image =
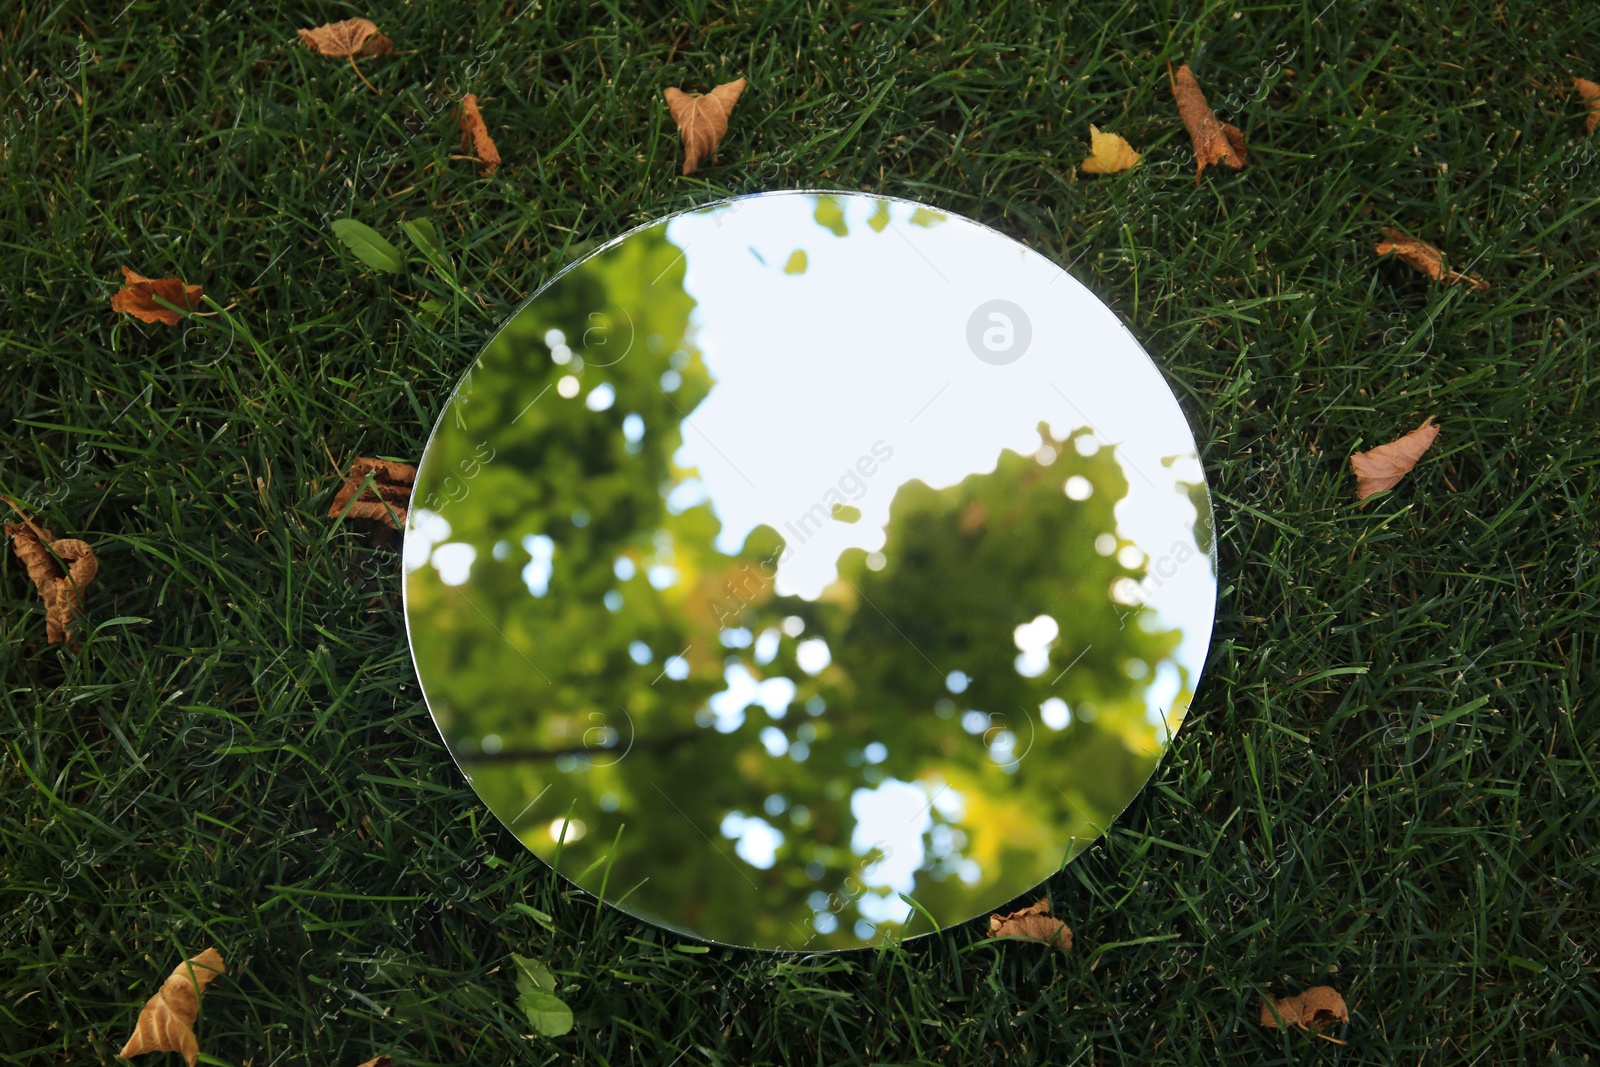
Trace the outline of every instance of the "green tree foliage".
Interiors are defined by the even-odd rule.
[[[884,872],[921,854],[910,893],[943,922],[962,920],[1039,881],[1101,832],[1143,784],[1189,701],[1188,677],[1163,722],[1151,722],[1145,690],[1182,635],[1150,626],[1151,613],[1112,598],[1113,582],[1143,577],[1103,551],[1128,484],[1110,448],[1086,455],[1041,424],[1038,454],[1002,453],[994,470],[939,489],[912,479],[896,490],[882,556],[849,549],[837,561],[839,578],[815,601],[775,595],[774,576],[794,537],[759,526],[735,555],[718,551],[715,503],[669,508],[668,495],[696,476],[674,465],[686,418],[714,386],[694,344],[684,256],[658,227],[640,232],[560,276],[494,338],[450,404],[418,474],[416,528],[433,512],[451,526],[444,543],[469,544],[475,553],[466,581],[450,586],[408,546],[407,612],[420,675],[439,728],[485,802],[532,848],[582,885],[651,920],[722,941],[815,948],[860,945],[855,922],[895,898]],[[858,814],[880,788],[900,782],[921,788],[927,803],[898,836],[863,842]],[[1043,668],[1020,672],[1015,630],[1045,616],[1059,629]],[[824,641],[831,661],[813,674],[802,668],[801,643]],[[1070,707],[1070,724],[1046,725],[1040,707],[1054,697]],[[766,703],[731,704],[745,674]],[[1069,499],[1062,486],[1076,476],[1093,487],[1086,499]],[[817,222],[828,229],[844,225],[819,201]]]

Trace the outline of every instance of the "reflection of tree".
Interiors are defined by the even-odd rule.
[[[560,277],[492,342],[429,448],[415,497],[425,501],[486,444],[495,457],[436,511],[476,549],[468,580],[450,588],[430,566],[409,575],[407,594],[418,667],[440,727],[487,804],[543,856],[555,855],[551,828],[573,812],[562,871],[615,900],[649,881],[625,907],[720,939],[811,947],[850,946],[867,855],[854,840],[856,792],[898,779],[959,800],[930,806],[913,894],[943,920],[964,918],[1057,868],[1069,836],[1087,840],[1114,817],[1147,776],[1163,740],[1146,713],[1145,689],[1181,635],[1144,629],[1144,612],[1117,604],[1108,593],[1117,579],[1141,577],[1105,549],[1127,481],[1108,449],[1089,456],[1047,434],[1038,455],[1001,454],[996,469],[942,489],[910,481],[897,491],[881,559],[853,549],[839,558],[839,579],[815,602],[773,595],[773,565],[789,547],[770,527],[758,527],[735,557],[714,548],[720,525],[711,504],[667,507],[664,493],[693,479],[670,460],[682,441],[681,422],[713,387],[692,342],[683,257],[658,228],[642,232]],[[784,705],[708,708],[735,664],[757,680],[790,679],[795,693]],[[739,857],[721,828],[732,812],[762,819],[782,833],[774,864],[764,869]],[[1040,662],[1019,666],[1015,629],[1045,616],[1059,631]],[[837,932],[815,934],[810,899],[817,893],[837,901]],[[823,639],[832,661],[813,675],[802,669],[801,643]],[[525,538],[550,538],[548,574],[524,580],[538,560]],[[1045,724],[1041,703],[1064,700],[1073,718],[1063,730]],[[584,402],[603,382],[615,400],[598,412]],[[556,384],[569,373],[580,380],[579,395],[566,398]],[[1067,479],[1086,479],[1087,498],[1067,499]],[[755,651],[777,639],[774,657],[761,664]],[[563,339],[572,361],[552,361]]]

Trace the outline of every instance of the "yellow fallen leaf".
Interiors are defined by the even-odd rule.
[[[313,29],[301,29],[297,31],[301,39],[306,45],[324,56],[337,57],[374,56],[392,52],[392,41],[379,32],[375,24],[364,18],[354,18],[340,22],[327,24]]]
[[[1585,120],[1585,134],[1592,134],[1600,125],[1600,83],[1581,78],[1574,77],[1573,82],[1582,100],[1587,104],[1587,114]]]
[[[1481,292],[1490,289],[1489,283],[1474,275],[1469,275],[1446,269],[1443,262],[1443,253],[1436,246],[1389,227],[1383,229],[1386,239],[1375,244],[1375,252],[1381,256],[1391,252],[1404,262],[1435,280],[1451,284],[1460,281],[1465,281]]]
[[[37,525],[8,497],[0,497],[10,503],[22,516],[22,522],[4,524],[5,533],[11,538],[14,551],[25,567],[45,605],[48,643],[63,643],[73,649],[80,634],[79,624],[86,588],[98,573],[98,561],[91,547],[81,539],[57,539],[49,528]]]
[[[1072,948],[1072,931],[1060,920],[1050,916],[1050,903],[1048,899],[1043,899],[1028,907],[1005,915],[991,914],[988,937],[1017,937],[1039,941],[1065,952]]]
[[[225,972],[223,960],[215,948],[208,948],[175,969],[155,995],[150,998],[141,1011],[133,1034],[118,1055],[126,1058],[153,1051],[180,1052],[191,1067],[195,1067],[199,1056],[198,1044],[193,1028],[198,1018],[200,996],[209,982]]]
[[[663,91],[671,116],[679,129],[685,151],[683,174],[693,174],[701,160],[713,154],[727,130],[729,115],[747,83],[745,78],[718,86],[705,95],[685,93],[674,87]]]
[[[1266,1000],[1262,1002],[1260,1020],[1263,1026],[1276,1029],[1279,1025],[1272,1008],[1287,1026],[1297,1026],[1304,1030],[1321,1030],[1335,1023],[1349,1022],[1348,1008],[1342,996],[1329,986],[1314,986],[1296,996],[1274,999],[1270,1005]]]
[[[132,315],[146,323],[159,322],[175,327],[181,320],[179,313],[156,302],[157,296],[177,308],[190,309],[198,307],[203,293],[202,286],[188,284],[177,278],[153,279],[145,277],[125,266],[121,266],[126,285],[113,296],[111,304],[114,311]]]
[[[1142,157],[1120,134],[1103,133],[1091,123],[1091,155],[1082,162],[1080,169],[1086,174],[1109,174],[1124,171],[1136,165]]]
[[[1374,494],[1394,487],[1411,470],[1437,437],[1439,429],[1430,415],[1421,426],[1396,440],[1367,451],[1353,454],[1350,460],[1352,468],[1358,479],[1357,498],[1361,501]]]
[[[302,41],[310,48],[324,56],[347,58],[360,79],[376,94],[382,95],[364,76],[355,61],[357,57],[384,55],[393,51],[392,41],[378,31],[375,24],[364,18],[353,18],[342,22],[327,24],[310,30],[302,29],[297,31]]]
[[[464,144],[469,152],[473,152],[484,169],[484,175],[489,176],[494,173],[501,161],[499,154],[480,112],[475,94],[467,93],[463,99],[458,117]]]

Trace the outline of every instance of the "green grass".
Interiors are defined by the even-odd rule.
[[[1597,293],[1600,136],[1584,141],[1570,76],[1600,77],[1600,8],[1585,3],[1041,4],[579,4],[191,3],[12,5],[0,26],[0,368],[0,489],[99,554],[86,647],[76,656],[44,643],[42,607],[14,554],[1,562],[0,1029],[7,1064],[107,1062],[122,1045],[144,1000],[183,956],[216,944],[230,970],[206,992],[199,1031],[209,1064],[350,1065],[387,1051],[400,1063],[827,1064],[850,1063],[1576,1063],[1600,1046],[1600,727]],[[1078,941],[1070,955],[984,941],[981,921],[882,952],[798,958],[692,946],[562,889],[481,807],[454,768],[419,698],[399,610],[399,559],[325,517],[341,471],[358,454],[416,460],[450,386],[509,309],[584,248],[661,214],[737,192],[798,187],[861,189],[925,200],[989,223],[1062,262],[1120,313],[1169,376],[1196,428],[1215,495],[1221,563],[1218,633],[1193,714],[1166,763],[1109,836],[1046,887]],[[348,214],[396,237],[403,218],[436,220],[477,303],[430,324],[416,287],[359,266],[329,235],[328,221]],[[1252,166],[1192,177],[1192,154],[1166,87],[1167,62],[1186,62],[1247,135]],[[741,75],[751,80],[715,164],[686,179],[661,88],[705,88]],[[203,283],[216,313],[167,330],[110,312],[121,267]],[[1407,432],[1432,413],[1444,432],[1401,487],[1357,510],[1347,456]],[[1352,1005],[1343,1045],[1259,1027],[1259,1000],[1332,983]],[[400,51],[361,64],[382,97],[295,40],[294,28],[371,14]],[[566,1038],[528,1038],[514,1008],[512,951],[547,961],[579,1023]],[[1385,224],[1432,240],[1494,288],[1440,287],[1371,251]],[[465,90],[477,93],[507,163],[489,180],[463,159],[451,108]],[[1093,121],[1146,152],[1143,170],[1114,179],[1073,179]]]

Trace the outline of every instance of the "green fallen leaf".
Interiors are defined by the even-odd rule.
[[[802,249],[797,249],[790,256],[784,268],[784,273],[792,275],[802,274],[806,271],[808,264],[808,258],[806,252]]]
[[[519,971],[518,981],[520,986],[524,977],[533,983],[533,987],[553,992],[556,987],[556,981],[552,973],[542,962],[513,953],[513,960]]]
[[[573,1017],[570,1008],[553,992],[556,982],[554,975],[539,961],[514,954],[512,956],[517,972],[518,1005],[534,1029],[543,1036],[558,1037],[570,1032],[573,1026]]]
[[[332,231],[361,261],[376,270],[388,273],[400,273],[404,268],[404,262],[398,250],[373,229],[353,219],[346,218],[335,220],[331,225]]]
[[[858,523],[862,516],[861,510],[855,506],[843,504],[834,504],[830,516],[836,521],[848,524]]]
[[[437,229],[429,219],[402,222],[402,227],[407,236],[429,263],[453,275],[453,265],[447,254]]]
[[[518,1004],[535,1030],[544,1036],[557,1037],[570,1032],[573,1027],[573,1017],[571,1011],[563,1001],[552,993],[537,989],[525,991],[519,995]]]

